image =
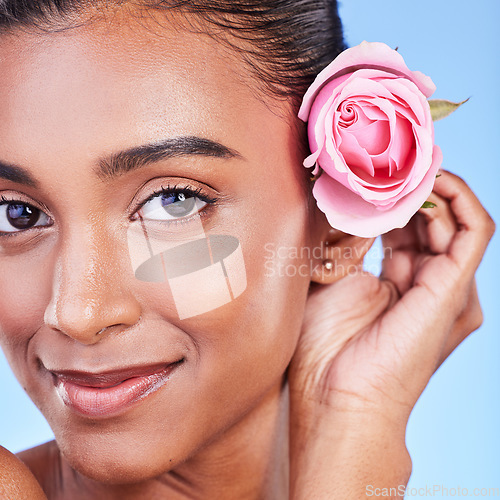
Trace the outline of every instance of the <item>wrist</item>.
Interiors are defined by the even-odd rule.
[[[295,500],[310,498],[336,498],[355,499],[365,497],[368,487],[391,488],[400,488],[403,492],[411,473],[411,459],[406,447],[405,436],[407,419],[389,416],[371,405],[352,404],[349,399],[349,405],[323,403],[314,397],[297,399],[297,395],[291,395],[290,436],[291,498]]]
[[[338,409],[328,405],[313,403],[304,408],[303,404],[299,409],[291,400],[290,419],[290,437],[292,442],[296,442],[305,449],[312,452],[316,442],[318,447],[328,444],[350,443],[355,446],[366,447],[368,443],[372,448],[381,447],[398,453],[407,453],[405,439],[407,422],[407,418],[397,418],[392,415],[384,413],[378,409],[371,412],[366,406],[362,409],[354,407]]]
[[[295,424],[304,428],[317,426],[329,422],[335,422],[347,427],[372,427],[393,429],[404,434],[413,405],[407,402],[387,395],[380,391],[374,390],[364,395],[350,391],[342,390],[335,388],[330,385],[317,382],[313,384],[299,384],[295,383],[289,387],[290,397],[291,414]]]
[[[385,421],[353,420],[346,422],[343,418],[339,420],[321,421],[315,427],[309,426],[306,432],[301,434],[300,428],[291,427],[290,444],[290,498],[294,500],[304,500],[312,498],[342,498],[346,500],[364,498],[371,488],[387,489],[387,491],[404,491],[411,475],[412,463],[404,440],[404,430],[388,426]]]

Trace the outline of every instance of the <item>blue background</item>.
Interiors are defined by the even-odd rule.
[[[432,77],[438,89],[433,97],[460,101],[470,96],[471,100],[449,117],[436,123],[436,143],[442,148],[444,155],[443,167],[463,177],[474,190],[500,228],[500,169],[498,150],[500,143],[500,29],[500,2],[493,0],[478,0],[474,2],[433,0],[404,1],[400,0],[345,0],[340,9],[348,45],[356,45],[363,40],[384,42],[393,48],[397,47],[411,69],[419,70]],[[498,488],[497,495],[500,499],[500,338],[498,334],[500,322],[500,274],[497,260],[500,256],[500,234],[495,234],[477,274],[478,287],[485,318],[483,326],[469,337],[445,362],[433,377],[412,413],[407,433],[407,443],[413,462],[413,472],[408,488],[408,498],[424,497],[423,493],[415,495],[417,489],[428,487],[437,492],[432,498],[447,498],[439,494],[447,487],[452,497],[452,488],[467,488],[471,497],[475,488]]]
[[[459,101],[471,96],[470,101],[450,117],[436,124],[436,142],[444,150],[444,167],[466,179],[495,220],[500,224],[500,170],[498,150],[500,139],[500,74],[499,41],[500,2],[493,0],[476,0],[472,6],[468,2],[428,0],[409,1],[395,0],[346,0],[340,9],[348,44],[354,46],[363,40],[384,42],[393,47],[397,47],[411,69],[419,70],[431,76],[437,87],[436,97]],[[500,488],[500,362],[500,338],[497,333],[500,323],[500,306],[498,285],[500,274],[496,259],[500,256],[500,235],[495,235],[477,275],[478,286],[485,316],[484,325],[460,346],[435,374],[414,410],[408,427],[407,442],[413,461],[413,471],[408,490],[412,493],[418,488],[467,488],[471,497],[475,488]],[[42,417],[20,387],[0,353],[0,444],[15,452],[52,439],[52,433]],[[409,494],[408,498],[424,496]]]

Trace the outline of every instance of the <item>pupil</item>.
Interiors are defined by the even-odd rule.
[[[188,215],[192,210],[195,204],[195,197],[188,197],[183,193],[177,193],[179,194],[164,195],[162,198],[162,204],[164,208],[168,214],[174,217],[182,217]]]
[[[7,208],[7,217],[8,221],[14,228],[19,229],[27,229],[32,227],[36,224],[38,220],[40,215],[40,211],[36,208],[26,204],[9,204]]]

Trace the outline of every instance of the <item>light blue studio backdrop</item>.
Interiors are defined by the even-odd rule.
[[[411,69],[419,70],[431,76],[437,87],[434,97],[460,101],[471,96],[469,102],[448,118],[436,123],[436,141],[444,152],[444,167],[463,177],[477,194],[500,228],[500,183],[498,146],[500,138],[500,60],[498,55],[499,41],[500,3],[496,0],[479,0],[475,2],[435,0],[404,1],[400,0],[344,0],[341,10],[348,44],[355,45],[365,39],[369,41],[383,41],[392,47],[397,47]],[[496,497],[500,498],[500,362],[500,338],[498,334],[500,322],[499,281],[500,234],[496,234],[476,275],[485,318],[483,326],[463,343],[440,368],[431,380],[412,413],[407,434],[407,444],[413,460],[413,472],[407,491],[407,498],[475,496],[493,496],[495,492],[486,489],[497,488]]]
[[[495,0],[477,0],[473,3],[432,0],[407,1],[395,0],[345,0],[340,9],[348,43],[353,46],[363,40],[384,42],[393,47],[398,47],[411,69],[418,69],[432,77],[438,89],[434,97],[461,100],[471,96],[470,101],[452,116],[436,124],[436,141],[444,152],[444,166],[467,180],[496,221],[500,221],[498,146],[500,135],[500,64],[497,50],[500,45],[497,28],[500,17],[500,3]],[[485,322],[479,331],[470,336],[442,366],[433,378],[413,412],[408,429],[407,441],[413,460],[413,472],[406,497],[440,497],[465,495],[465,488],[470,496],[494,496],[485,489],[500,488],[500,427],[498,419],[500,412],[500,338],[497,333],[500,320],[498,284],[500,280],[497,258],[500,254],[500,237],[496,235],[478,272],[478,285],[485,315]],[[2,355],[0,359],[0,443],[13,451],[18,451],[53,438],[51,432],[44,420],[16,382]]]

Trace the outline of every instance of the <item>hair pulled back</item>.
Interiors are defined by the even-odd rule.
[[[101,10],[131,7],[153,11],[179,11],[185,14],[194,14],[208,26],[208,33],[224,41],[240,52],[245,61],[250,64],[256,76],[270,93],[277,97],[291,99],[297,107],[305,91],[319,71],[345,49],[341,24],[336,0],[100,0],[96,1],[82,0],[0,0],[0,33],[17,29],[51,31],[66,30],[81,24],[85,11],[98,5]]]

